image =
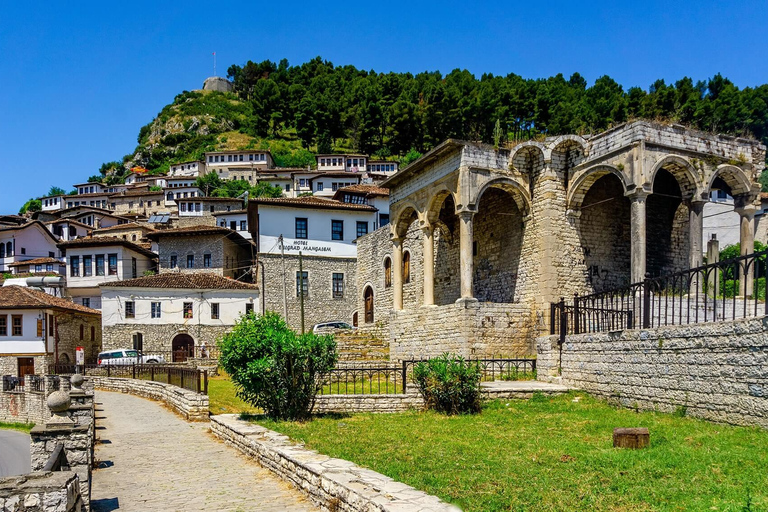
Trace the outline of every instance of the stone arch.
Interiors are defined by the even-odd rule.
[[[647,183],[651,184],[655,183],[657,172],[663,169],[670,173],[678,183],[683,199],[689,200],[697,195],[697,172],[694,166],[685,158],[677,155],[667,155],[655,163],[650,174],[647,178]]]
[[[556,137],[548,146],[554,151],[558,146],[565,144],[576,145],[581,147],[583,153],[586,154],[587,153],[588,143],[584,138],[578,135],[572,134],[567,134]]]
[[[529,196],[532,197],[534,188],[539,176],[543,171],[546,161],[551,158],[551,152],[543,144],[533,141],[528,141],[518,146],[514,149],[510,159],[510,169],[519,171],[528,181],[527,185],[528,187]]]
[[[183,332],[176,333],[171,341],[172,356],[173,362],[184,362],[189,358],[194,357],[195,340],[189,333]]]
[[[746,195],[752,193],[752,185],[748,177],[740,167],[728,164],[720,164],[710,178],[706,191],[709,195],[716,179],[719,178],[730,187],[731,196],[742,195]]]
[[[566,189],[573,173],[573,169],[584,161],[586,157],[587,151],[586,141],[580,137],[575,135],[571,136],[561,136],[554,140],[550,145],[551,149],[550,168]]]
[[[688,200],[692,198],[693,190],[685,188],[685,177],[681,183],[681,174],[671,167],[665,166],[655,170],[652,183],[652,193],[646,198],[646,272],[654,277],[689,268],[690,256],[690,213]]]
[[[447,188],[443,188],[432,195],[428,203],[428,206],[425,215],[426,220],[431,224],[435,223],[438,220],[443,204],[448,197],[452,198],[454,204],[458,203],[456,194]]]
[[[584,198],[596,181],[609,174],[613,175],[620,181],[625,195],[628,189],[628,183],[625,175],[617,168],[611,165],[605,164],[601,164],[588,169],[578,176],[568,188],[566,208],[574,211],[580,209],[584,201]]]
[[[470,204],[478,207],[483,196],[489,189],[496,188],[508,192],[514,201],[518,209],[526,216],[530,211],[531,197],[522,185],[514,179],[509,177],[497,177],[486,182],[480,187]]]
[[[407,203],[393,216],[394,220],[391,224],[392,236],[398,238],[404,238],[411,224],[419,219],[419,211],[413,203]]]

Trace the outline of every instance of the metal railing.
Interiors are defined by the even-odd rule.
[[[24,380],[11,375],[3,375],[2,378],[2,392],[24,392]]]
[[[682,325],[716,321],[733,320],[768,315],[768,279],[768,249],[750,254],[656,277],[648,277],[641,282],[603,292],[580,296],[575,294],[572,304],[567,304],[564,298],[559,302],[551,304],[550,334],[559,335],[562,342],[567,334],[576,334],[656,327],[670,325]]]
[[[427,358],[420,360],[406,360],[397,365],[385,366],[356,366],[352,363],[342,368],[336,368],[321,376],[321,385],[319,394],[323,395],[334,394],[340,395],[361,394],[381,394],[406,393],[408,384],[413,384],[413,369],[418,363],[427,362]],[[525,358],[500,358],[469,359],[465,361],[479,365],[482,373],[481,381],[508,380],[515,380],[535,377],[536,367],[536,360]]]
[[[111,365],[82,365],[56,364],[49,366],[49,373],[53,375],[68,375],[79,373],[85,376],[95,376],[127,378],[165,383],[198,393],[208,394],[208,372],[186,367],[153,364]]]
[[[45,392],[45,381],[43,377],[35,375],[30,377],[30,391],[37,392]]]

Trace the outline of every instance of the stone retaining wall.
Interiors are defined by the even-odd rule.
[[[757,425],[768,428],[768,316],[762,318],[681,326],[668,326],[650,330],[635,330],[568,336],[563,346],[561,360],[557,336],[540,337],[537,342],[538,355],[537,364],[539,379],[556,377],[560,363],[562,382],[625,406],[672,412],[684,407],[687,414],[709,420],[740,425]]]
[[[207,395],[201,394],[171,385],[152,381],[121,378],[91,376],[87,378],[92,380],[96,389],[108,391],[123,392],[160,401],[164,403],[171,409],[189,421],[208,421],[209,411],[209,399]]]
[[[80,482],[77,474],[71,471],[63,472],[39,472],[26,475],[0,479],[0,510],[11,511],[38,512],[80,512],[83,506],[80,491]]]
[[[326,510],[341,511],[424,511],[456,511],[460,509],[439,499],[376,472],[362,468],[349,461],[331,458],[292,443],[288,437],[269,430],[261,426],[238,419],[236,415],[219,415],[211,417],[211,430],[219,438],[252,458],[281,478],[291,483],[308,496],[312,502]]]

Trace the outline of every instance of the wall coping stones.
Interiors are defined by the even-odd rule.
[[[255,424],[239,419],[237,414],[211,416],[211,432],[230,445],[255,459],[264,467],[272,471],[281,478],[291,483],[308,496],[315,504],[331,510],[348,511],[451,512],[461,510],[454,505],[376,472],[361,467],[349,461],[328,457],[291,441],[288,437]]]
[[[171,410],[183,417],[188,421],[208,421],[209,411],[209,396],[172,385],[153,381],[114,377],[90,376],[87,378],[92,380],[96,389],[107,391],[125,392],[142,397],[160,401],[167,405]]]

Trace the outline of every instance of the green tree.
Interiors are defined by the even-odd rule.
[[[205,196],[213,196],[215,191],[223,188],[223,182],[215,172],[211,172],[206,174],[198,176],[196,179],[196,186],[202,191]]]
[[[23,215],[28,212],[37,212],[42,210],[42,202],[38,199],[31,198],[21,207],[19,211],[19,215]]]
[[[267,182],[262,181],[257,183],[251,188],[250,193],[250,197],[274,197],[272,198],[282,197],[283,193],[283,189],[279,186],[273,185]]]
[[[237,396],[249,403],[264,410],[268,417],[283,420],[303,420],[310,416],[315,402],[315,398],[322,385],[321,376],[331,370],[337,362],[336,344],[332,336],[319,336],[313,333],[299,335],[289,328],[284,320],[277,313],[267,312],[264,316],[248,315],[241,318],[231,331],[223,337],[219,344],[221,351],[219,363],[230,376],[235,386]]]
[[[66,194],[65,190],[61,188],[56,186],[52,186],[49,190],[47,195],[50,196],[62,195],[66,195]]]

